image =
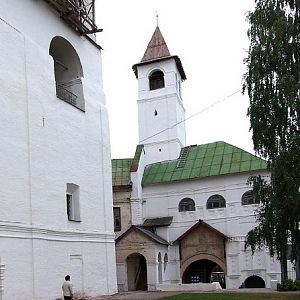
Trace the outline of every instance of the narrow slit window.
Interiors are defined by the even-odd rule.
[[[114,231],[121,231],[121,211],[120,207],[115,207],[113,208],[114,220]]]
[[[66,194],[66,209],[67,217],[69,221],[77,221],[77,222],[81,221],[80,216],[80,209],[79,200],[80,202],[79,193],[79,186],[75,184],[71,183],[67,183]]]

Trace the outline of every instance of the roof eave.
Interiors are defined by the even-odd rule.
[[[200,180],[208,178],[213,178],[221,176],[225,176],[241,174],[247,173],[264,171],[268,171],[268,169],[266,168],[262,168],[258,169],[245,171],[241,171],[232,173],[227,173],[215,175],[211,175],[199,177],[200,176],[196,177],[188,178],[165,181],[157,182],[146,183],[142,181],[142,186],[149,186],[165,184],[169,184],[187,181],[191,181]]]
[[[150,64],[161,61],[171,59],[175,59],[176,65],[179,72],[183,81],[187,79],[186,76],[185,72],[182,65],[180,58],[177,56],[165,56],[167,57],[163,57],[155,59],[144,61],[133,65],[132,68],[137,79],[138,77],[138,72],[137,68],[140,66]]]
[[[152,240],[153,242],[168,246],[171,244],[163,239],[164,238],[158,237],[160,238],[159,240],[154,238],[151,236],[145,233],[139,226],[133,225],[129,228],[129,229],[119,236],[115,241],[116,244],[126,236],[128,235],[130,231],[135,230],[137,231],[146,237]]]

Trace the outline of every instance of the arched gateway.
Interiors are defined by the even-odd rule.
[[[181,257],[180,258],[181,262],[180,263],[182,282],[185,283],[209,283],[213,281],[218,281],[224,289],[225,287],[226,262],[225,253],[225,241],[227,237],[217,230],[201,220],[200,220],[176,240],[179,244]]]
[[[245,280],[245,288],[265,288],[265,281],[259,276],[254,275],[249,277]]]
[[[218,281],[222,287],[223,288],[225,288],[225,274],[224,272],[219,265],[214,262],[210,260],[204,259],[200,260],[198,260],[190,264],[183,273],[182,280],[183,283],[208,283],[216,281]]]

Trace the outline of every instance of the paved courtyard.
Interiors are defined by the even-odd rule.
[[[177,295],[181,293],[203,293],[205,292],[198,291],[170,292],[163,292],[159,291],[151,292],[137,291],[135,292],[124,292],[120,293],[110,296],[102,296],[90,298],[86,299],[89,300],[154,300],[173,295]],[[248,289],[228,290],[224,290],[212,292],[210,293],[223,293],[234,292],[239,293],[243,292],[250,293],[277,293],[279,292],[269,289],[264,288],[266,289],[261,288],[257,289],[253,288],[255,289]],[[299,300],[300,298],[300,291],[298,292],[285,292],[285,294],[290,293],[295,294],[299,294]]]

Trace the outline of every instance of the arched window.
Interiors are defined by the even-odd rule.
[[[83,111],[85,111],[85,104],[83,95],[83,91],[81,78],[83,77],[83,73],[81,63],[78,55],[76,51],[72,45],[68,41],[62,37],[57,36],[52,39],[49,50],[49,54],[53,57],[54,65],[54,69],[56,85],[56,96],[60,99],[70,104]]]
[[[181,200],[179,204],[179,212],[186,211],[195,211],[195,202],[190,198],[185,198]]]
[[[165,253],[164,258],[164,271],[166,271],[166,269],[168,261],[168,255],[169,254]]]
[[[164,78],[164,73],[161,71],[154,71],[149,77],[149,89],[152,90],[163,88],[165,87]]]
[[[253,196],[253,191],[250,190],[248,191],[243,194],[241,199],[242,205],[246,205],[255,204],[259,203],[255,200],[254,194]]]
[[[212,196],[207,200],[207,209],[223,208],[226,207],[226,202],[224,198],[220,195],[217,194]]]

